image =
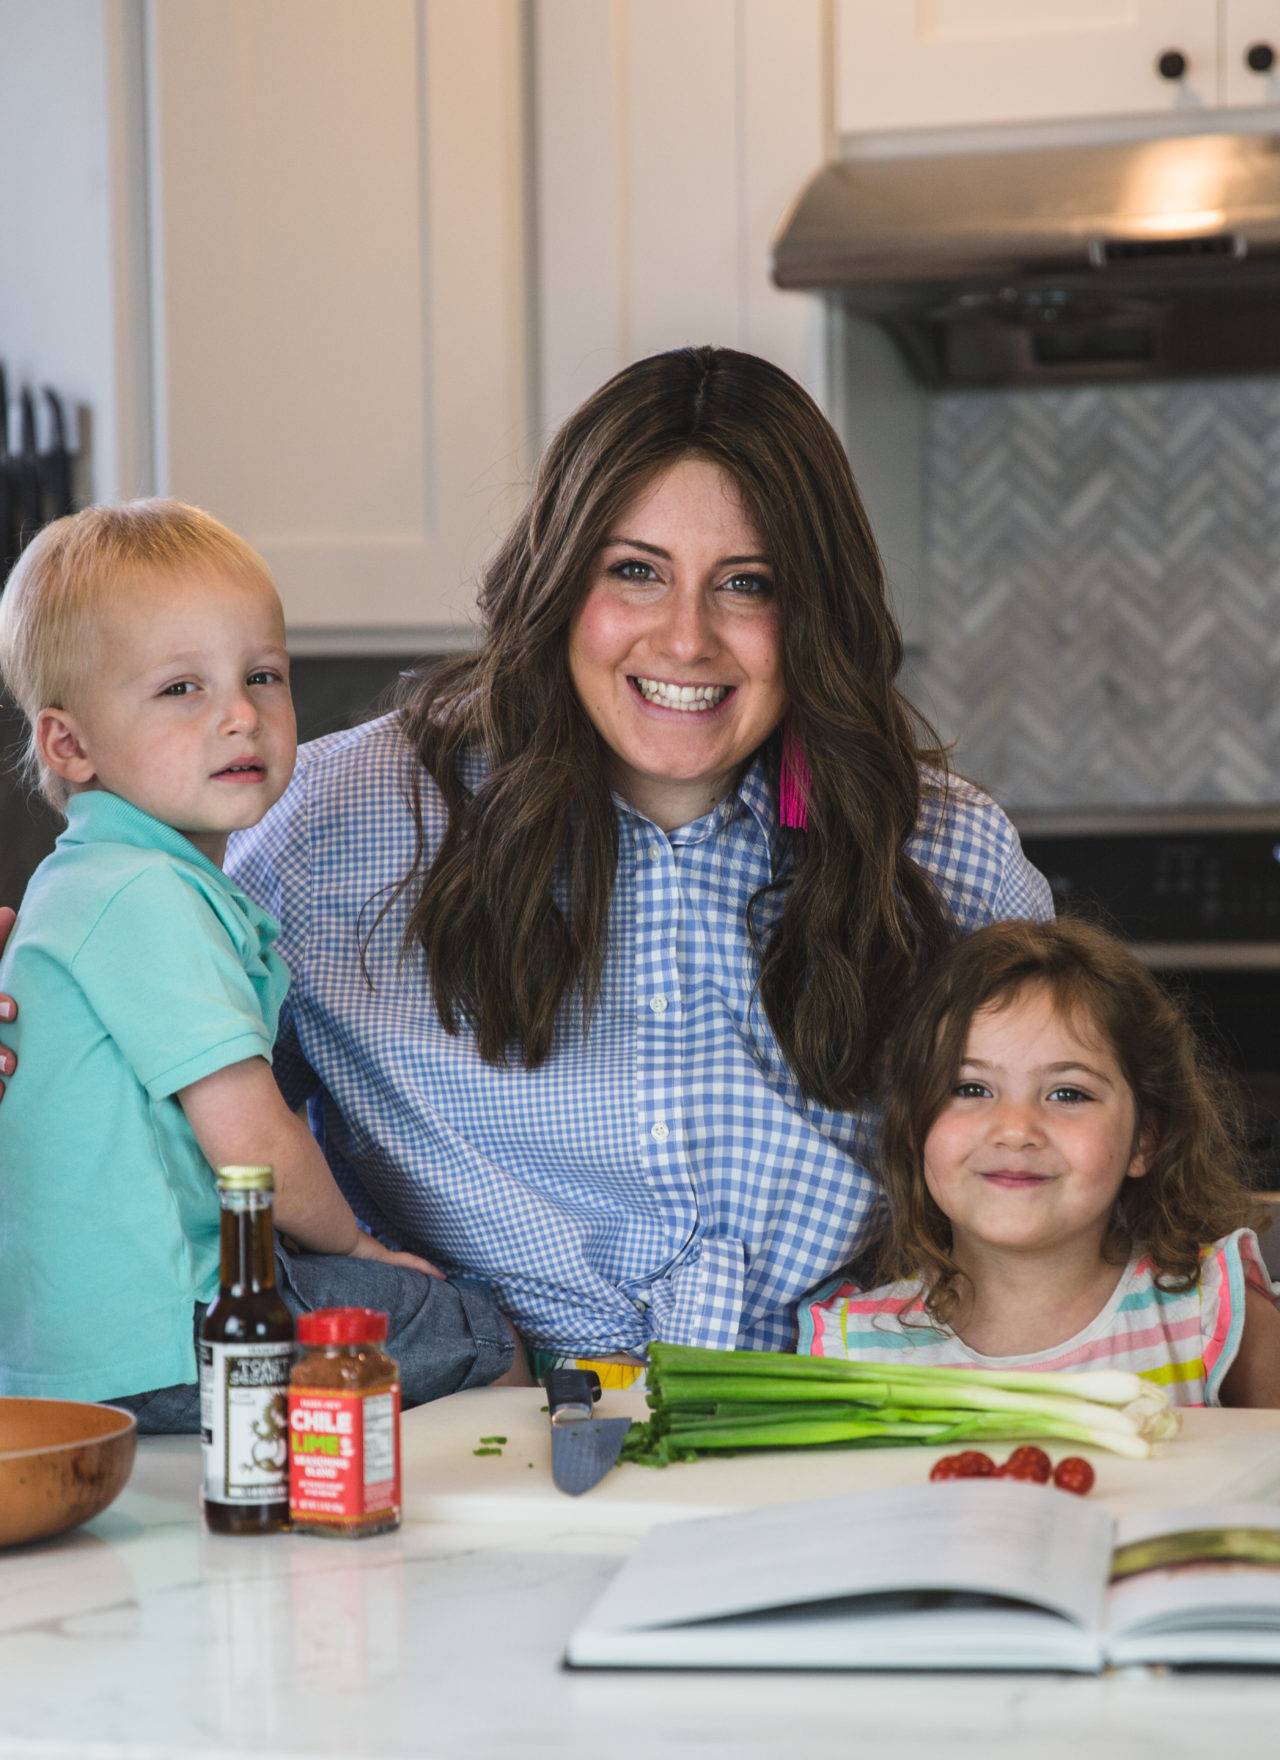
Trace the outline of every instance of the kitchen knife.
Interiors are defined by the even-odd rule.
[[[594,1402],[600,1398],[600,1381],[594,1370],[556,1369],[545,1380],[552,1439],[552,1468],[555,1485],[563,1492],[575,1496],[591,1488],[614,1464],[632,1422],[628,1419],[601,1419],[594,1417]]]
[[[38,462],[50,520],[72,513],[71,455],[68,447],[66,422],[62,401],[52,389],[45,387],[42,392],[48,409],[51,434],[50,445],[39,453]]]
[[[38,460],[35,407],[31,392],[24,388],[19,399],[20,452],[10,460],[11,478],[15,491],[18,552],[22,550],[44,523],[44,498]]]

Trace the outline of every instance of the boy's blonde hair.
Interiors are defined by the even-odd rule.
[[[35,739],[35,720],[43,708],[71,709],[95,654],[94,625],[137,579],[205,572],[255,580],[275,590],[266,562],[246,541],[203,510],[172,499],[155,498],[91,507],[42,528],[17,560],[0,598],[0,675],[31,729],[22,768],[55,810],[64,811],[71,790],[43,763]]]

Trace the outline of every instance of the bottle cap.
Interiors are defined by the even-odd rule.
[[[272,1167],[267,1165],[226,1165],[214,1169],[219,1190],[235,1191],[274,1190],[274,1172]]]
[[[297,1322],[297,1340],[304,1345],[339,1345],[383,1342],[388,1336],[389,1318],[387,1312],[361,1307],[340,1307],[316,1310],[299,1316]]]

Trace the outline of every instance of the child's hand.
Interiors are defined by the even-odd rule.
[[[438,1268],[426,1260],[414,1254],[390,1250],[370,1234],[360,1229],[356,1244],[349,1255],[358,1258],[375,1260],[385,1264],[406,1267],[442,1280],[445,1274]]]

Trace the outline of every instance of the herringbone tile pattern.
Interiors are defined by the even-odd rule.
[[[927,653],[922,669],[923,697],[945,736],[958,739],[957,762],[1007,805],[1280,801],[1280,381],[1259,379],[1208,384],[942,396],[933,401],[927,457]]]

